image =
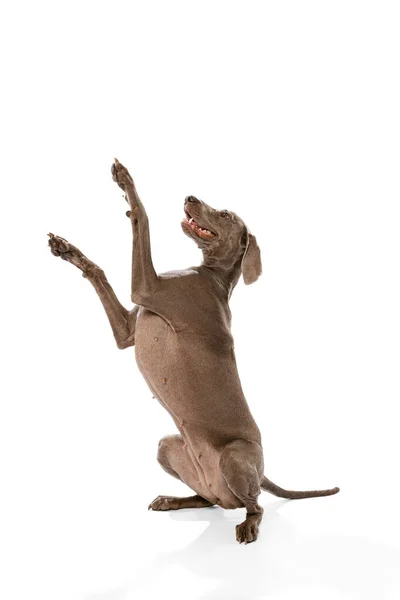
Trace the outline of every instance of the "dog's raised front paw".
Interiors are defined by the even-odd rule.
[[[52,254],[58,257],[69,252],[70,250],[70,246],[68,242],[63,238],[50,233],[48,235],[50,239],[48,240],[48,244],[50,247]]]
[[[133,180],[128,171],[126,167],[125,167],[115,158],[113,163],[111,167],[111,171],[113,180],[118,184],[121,189],[125,191],[127,185],[133,185]]]
[[[102,270],[97,265],[91,261],[77,248],[61,237],[50,233],[48,233],[49,239],[48,244],[50,247],[52,254],[69,262],[81,270],[84,277],[103,276],[104,274]]]

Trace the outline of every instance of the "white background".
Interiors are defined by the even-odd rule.
[[[2,11],[0,39],[2,63],[1,158],[2,361],[0,438],[1,466],[1,596],[6,600],[131,600],[135,598],[395,599],[400,596],[399,449],[398,433],[400,308],[399,261],[400,18],[397,1],[168,2],[12,2]],[[265,510],[259,541],[246,547],[236,544],[233,527],[244,518],[244,510],[228,512],[218,508],[162,514],[147,512],[147,505],[157,494],[186,494],[188,489],[162,471],[155,458],[159,438],[174,431],[174,424],[152,397],[136,368],[133,349],[117,351],[104,311],[93,289],[74,267],[53,257],[46,246],[48,230],[67,238],[104,269],[122,302],[129,307],[131,232],[122,193],[109,176],[114,155],[130,168],[150,217],[154,262],[159,272],[199,263],[199,250],[179,230],[184,197],[192,193],[216,207],[237,211],[256,235],[262,250],[264,276],[253,286],[238,285],[231,302],[237,357],[244,390],[263,435],[267,476],[281,485],[294,488],[342,487],[338,496],[297,502],[281,501],[263,493],[260,500]]]

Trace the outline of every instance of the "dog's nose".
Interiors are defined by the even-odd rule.
[[[192,196],[188,196],[185,198],[185,202],[195,203],[199,203],[201,201],[196,198],[197,197]]]

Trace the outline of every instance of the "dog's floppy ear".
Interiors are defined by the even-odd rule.
[[[248,285],[254,283],[262,273],[262,266],[261,262],[260,249],[257,243],[255,236],[248,232],[247,233],[246,248],[242,260],[242,273],[245,285]]]

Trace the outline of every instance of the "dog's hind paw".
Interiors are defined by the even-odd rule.
[[[160,511],[174,510],[178,508],[177,503],[178,499],[173,497],[167,496],[157,496],[149,505],[147,510]]]

